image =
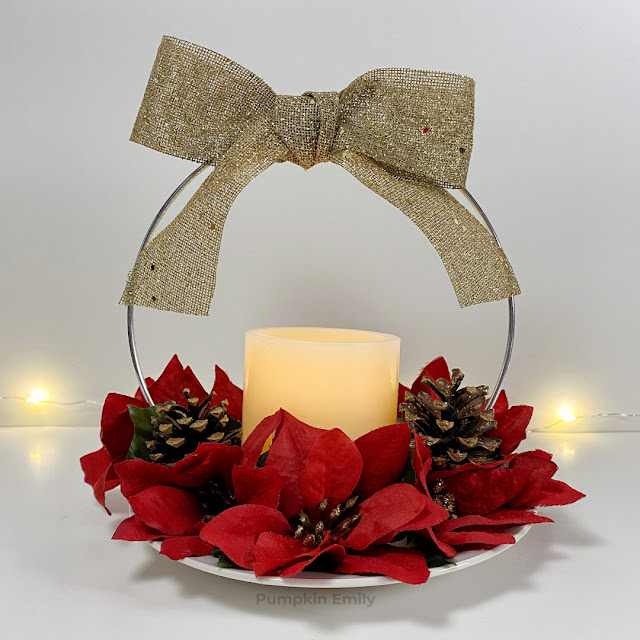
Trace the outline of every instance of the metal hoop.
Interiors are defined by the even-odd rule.
[[[506,346],[500,374],[487,406],[492,409],[496,401],[506,377],[512,354],[515,335],[515,302],[513,296],[507,299],[508,309],[508,332]],[[140,364],[136,344],[134,322],[134,306],[130,304],[127,308],[127,332],[130,352],[134,370],[143,396],[150,407],[155,405],[149,392]],[[166,211],[176,198],[192,180],[210,165],[202,164],[188,175],[173,192],[162,206],[154,218],[145,235],[138,252],[139,257]],[[467,189],[464,188],[460,190],[478,214],[496,241],[498,246],[502,248],[500,241],[490,221],[476,200]]]

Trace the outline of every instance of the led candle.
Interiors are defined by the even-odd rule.
[[[378,427],[395,423],[397,411],[400,338],[387,334],[358,330],[319,328],[269,328],[246,331],[243,415],[243,442],[263,418],[283,408],[304,422],[316,427],[327,428],[338,427],[354,439]]]

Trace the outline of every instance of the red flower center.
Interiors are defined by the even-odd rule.
[[[209,480],[206,484],[196,490],[197,495],[201,502],[202,507],[205,514],[204,521],[208,522],[215,516],[229,508],[237,505],[233,491],[230,490],[222,480]]]
[[[454,494],[446,491],[445,483],[443,479],[438,479],[430,485],[429,489],[432,495],[432,498],[435,503],[441,506],[449,512],[451,518],[457,518],[455,511],[455,506],[456,502]]]

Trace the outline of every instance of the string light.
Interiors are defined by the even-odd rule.
[[[584,415],[573,416],[570,408],[567,412],[557,413],[560,415],[560,419],[551,424],[531,429],[534,432],[543,432],[568,422],[577,421],[581,421],[596,418],[612,418],[635,419],[640,418],[640,413],[627,413],[617,412],[599,413]],[[556,432],[562,432],[562,427],[555,429]],[[571,428],[571,431],[575,431],[575,428]]]
[[[13,401],[17,403],[22,403],[38,407],[38,409],[23,409],[17,413],[21,415],[20,424],[43,427],[55,425],[60,426],[78,426],[73,422],[78,422],[81,413],[71,411],[71,407],[89,406],[102,407],[104,403],[86,399],[67,402],[47,399],[47,393],[41,389],[34,389],[29,396],[0,396],[0,401]],[[5,415],[0,422],[0,427],[14,426],[15,417],[10,419]],[[40,451],[34,451],[30,462],[38,467],[42,458]],[[66,410],[68,420],[62,419],[63,424],[59,424],[61,420],[60,410]],[[34,419],[47,422],[44,424],[31,424]],[[89,422],[84,415],[83,422]],[[8,419],[12,424],[5,424]],[[76,417],[72,418],[75,413]]]
[[[561,406],[558,411],[558,415],[563,421],[568,422],[576,420],[576,416],[573,415],[572,409],[568,406]]]
[[[26,398],[26,402],[32,404],[37,404],[46,399],[47,395],[42,389],[34,389],[30,397]]]
[[[0,396],[0,401],[5,400],[13,400],[22,401],[31,404],[37,404],[59,406],[71,406],[85,404],[98,406],[102,406],[104,403],[86,399],[68,402],[49,400],[46,399],[46,393],[42,390],[38,389],[33,391],[31,395],[27,397],[21,396]]]
[[[601,413],[575,416],[571,407],[567,405],[563,405],[558,409],[557,414],[559,419],[551,424],[534,428],[530,430],[536,432],[548,430],[549,429],[563,423],[594,418],[607,418],[611,417],[620,418],[640,418],[640,413],[623,413],[619,412]],[[86,404],[98,407],[102,407],[104,403],[88,399],[79,400],[67,402],[51,400],[46,399],[47,395],[45,391],[41,389],[34,389],[30,396],[0,396],[0,401],[7,400],[21,401],[26,403],[35,405],[62,406],[68,407]]]

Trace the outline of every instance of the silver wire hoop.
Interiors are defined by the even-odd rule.
[[[504,356],[497,382],[489,401],[488,408],[493,407],[501,390],[510,364],[515,336],[515,302],[513,296],[507,298],[508,310],[508,332]],[[134,321],[134,306],[130,304],[127,308],[127,330],[129,346],[133,366],[143,397],[150,407],[155,405],[149,392],[141,367],[136,345]],[[145,235],[138,252],[138,256],[143,251],[166,211],[181,192],[206,168],[210,166],[205,163],[199,166],[186,177],[172,193],[162,206],[154,218]],[[500,241],[490,221],[479,204],[466,188],[461,188],[462,193],[480,217],[500,248],[502,248]]]

